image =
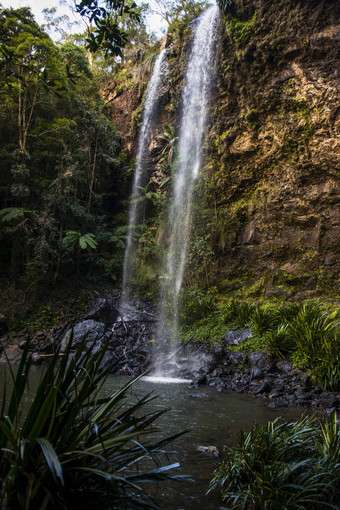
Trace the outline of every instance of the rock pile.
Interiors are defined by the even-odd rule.
[[[264,351],[254,351],[247,356],[239,351],[231,351],[228,345],[215,343],[212,348],[197,342],[193,342],[186,348],[192,352],[205,354],[208,362],[197,371],[187,371],[185,375],[191,378],[194,387],[204,384],[214,387],[219,391],[230,390],[242,393],[249,393],[259,397],[264,397],[268,399],[267,406],[272,407],[286,407],[291,404],[324,409],[330,413],[340,408],[340,394],[326,391],[312,384],[311,378],[304,372],[293,367],[289,360],[272,361]]]

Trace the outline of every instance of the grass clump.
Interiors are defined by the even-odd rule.
[[[198,289],[186,290],[182,290],[179,297],[181,310],[180,315],[183,322],[188,325],[202,319],[216,311],[216,303],[217,289],[213,287],[208,290],[209,291],[204,292]]]
[[[278,418],[264,426],[254,425],[248,434],[242,433],[237,444],[227,448],[227,458],[222,462],[210,484],[209,492],[220,488],[223,501],[234,509],[269,510],[297,510],[327,508],[336,508],[340,500],[340,432],[334,415],[334,419],[320,426],[315,417],[306,417],[297,422],[287,423]]]
[[[4,510],[20,509],[97,508],[156,508],[140,488],[143,482],[171,478],[165,471],[177,465],[159,467],[156,455],[171,439],[156,440],[154,422],[164,411],[151,412],[143,409],[151,397],[145,396],[132,405],[126,403],[126,397],[133,380],[107,397],[100,397],[99,392],[112,366],[98,375],[98,369],[105,353],[105,348],[94,352],[85,349],[86,337],[79,346],[75,354],[71,353],[71,340],[64,356],[59,357],[57,352],[45,370],[29,408],[24,410],[25,393],[29,390],[30,363],[27,344],[16,377],[12,372],[13,390],[9,392],[4,387],[0,404],[0,503]]]

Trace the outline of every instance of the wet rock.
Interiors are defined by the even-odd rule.
[[[218,457],[219,455],[219,451],[217,447],[215,446],[208,446],[198,445],[196,449],[197,449],[197,451],[204,454],[208,456],[214,457]]]
[[[284,389],[282,388],[276,388],[267,396],[272,399],[277,399],[277,398],[282,396],[284,392]]]
[[[302,385],[306,388],[310,388],[312,385],[312,381],[310,376],[306,374],[300,374],[300,380]]]
[[[119,315],[119,311],[113,306],[104,298],[98,298],[92,305],[90,309],[85,316],[87,319],[91,319],[105,324],[110,325],[116,322]]]
[[[273,362],[269,358],[265,352],[261,351],[254,351],[248,355],[248,360],[251,367],[252,371],[253,378],[261,378],[268,372],[273,369]]]
[[[330,408],[326,408],[325,411],[328,416],[334,415],[333,414],[337,411],[336,407],[332,407]]]
[[[266,380],[263,383],[258,386],[254,392],[254,394],[268,393],[271,389],[272,385],[270,381]]]
[[[301,399],[296,399],[295,404],[298,406],[310,407],[311,405],[311,400]]]
[[[218,355],[223,356],[224,354],[224,350],[221,344],[220,343],[215,341],[214,343],[213,341],[213,345],[212,349],[215,355],[220,356]]]
[[[206,374],[203,373],[197,374],[194,373],[192,377],[191,376],[193,384],[201,385],[205,383],[206,381]]]
[[[64,336],[61,343],[61,351],[64,352],[65,351],[73,331],[72,347],[74,348],[78,346],[85,336],[87,334],[86,341],[86,347],[89,348],[95,343],[95,345],[93,349],[93,353],[99,349],[101,345],[101,341],[100,341],[104,334],[105,330],[105,324],[89,319],[77,324],[74,328],[67,331]]]
[[[292,369],[292,365],[290,361],[286,360],[281,360],[277,362],[276,365],[279,371],[285,373],[289,373]]]
[[[193,393],[195,394],[190,394],[189,397],[192,398],[196,398],[203,399],[208,398],[210,397],[206,394],[202,393]]]
[[[39,353],[37,352],[33,352],[35,353],[32,353],[31,359],[34,364],[40,364],[42,361],[42,359]]]
[[[228,354],[228,359],[231,364],[237,366],[244,365],[246,362],[246,355],[239,351],[229,351]]]
[[[288,407],[289,404],[288,401],[284,400],[277,400],[279,401],[271,402],[266,403],[266,406],[272,408],[277,408]]]
[[[15,365],[20,363],[20,362],[22,355],[22,350],[16,345],[11,345],[13,346],[5,347],[2,355],[0,359],[1,364],[2,363],[7,363]]]
[[[295,391],[294,394],[298,401],[301,400],[308,401],[312,400],[315,396],[315,392],[313,391],[314,390],[305,392],[304,388],[302,388]],[[301,403],[300,405],[302,405]]]
[[[325,408],[330,408],[337,407],[338,403],[338,399],[337,399],[336,395],[331,392],[322,392],[320,396],[320,405]]]
[[[230,331],[222,338],[223,344],[227,346],[234,345],[239,345],[249,338],[253,337],[252,336],[252,330],[248,328],[249,329],[245,329]]]

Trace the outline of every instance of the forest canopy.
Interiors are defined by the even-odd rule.
[[[36,282],[47,276],[56,279],[61,275],[93,266],[102,268],[104,272],[115,278],[117,261],[113,255],[112,233],[116,226],[115,215],[121,211],[126,179],[126,159],[121,153],[119,133],[105,114],[105,105],[100,96],[94,76],[90,68],[84,46],[70,40],[56,44],[36,22],[29,8],[0,9],[1,44],[0,49],[0,103],[1,213],[0,254],[2,276]]]

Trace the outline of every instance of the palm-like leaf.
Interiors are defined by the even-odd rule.
[[[154,422],[165,411],[149,412],[143,411],[145,405],[153,398],[147,395],[132,405],[126,405],[126,394],[135,380],[130,381],[121,388],[107,397],[99,398],[98,391],[112,367],[99,374],[98,371],[105,349],[93,353],[91,349],[85,350],[86,337],[75,353],[71,353],[71,340],[61,361],[57,352],[46,369],[25,418],[22,415],[22,397],[27,389],[30,365],[27,346],[23,354],[17,376],[12,375],[14,386],[8,405],[4,404],[6,396],[4,391],[0,424],[0,477],[1,499],[10,508],[27,509],[44,508],[53,505],[58,508],[73,507],[77,508],[100,504],[105,508],[152,508],[153,504],[131,494],[141,491],[139,484],[147,481],[170,478],[166,470],[175,466],[160,468],[156,462],[156,469],[140,469],[140,463],[147,459],[157,459],[155,455],[177,436],[163,440],[155,440]]]
[[[228,448],[226,460],[221,464],[210,484],[210,491],[217,488],[222,490],[223,499],[235,509],[255,509],[265,508],[269,510],[320,508],[324,505],[336,508],[339,501],[339,491],[338,478],[340,473],[339,458],[339,429],[336,424],[336,416],[333,423],[317,428],[316,417],[306,417],[295,423],[287,423],[278,418],[264,426],[254,425],[251,431],[247,434],[242,433],[237,444]]]

